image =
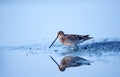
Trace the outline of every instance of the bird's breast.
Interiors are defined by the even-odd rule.
[[[66,46],[73,46],[74,45],[72,41],[69,40],[71,39],[64,37],[62,37],[59,39],[62,44]]]

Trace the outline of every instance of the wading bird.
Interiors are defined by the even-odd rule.
[[[78,46],[77,45],[85,41],[93,38],[94,37],[89,37],[89,35],[83,35],[69,34],[64,34],[64,32],[63,31],[59,31],[56,38],[55,39],[49,47],[50,48],[54,43],[57,39],[58,37],[60,41],[63,45],[68,46],[74,46],[74,49],[78,49]]]
[[[60,71],[62,71],[62,72],[66,70],[64,69],[71,67],[75,67],[83,65],[90,65],[91,61],[85,59],[77,56],[75,57],[71,56],[67,56],[62,59],[60,63],[60,65],[54,60],[52,56],[50,56],[50,57],[57,65]]]

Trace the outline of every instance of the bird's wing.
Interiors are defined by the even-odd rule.
[[[80,57],[75,57],[76,59],[76,63],[78,63],[80,65],[90,65],[91,61],[85,59]]]
[[[72,41],[76,42],[75,41],[77,42],[81,40],[82,40],[83,36],[82,35],[78,35],[70,34],[65,36],[66,38],[67,39],[69,40],[67,41],[74,42]]]
[[[87,60],[81,57],[76,56],[75,59],[76,60],[87,61]]]

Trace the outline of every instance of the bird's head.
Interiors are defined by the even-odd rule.
[[[50,49],[51,47],[55,42],[57,39],[58,38],[62,38],[60,37],[64,36],[64,32],[63,31],[59,31],[56,38],[55,39],[49,47]]]
[[[59,65],[59,69],[61,72],[65,71],[66,67],[62,66],[64,65]]]
[[[64,32],[63,31],[59,31],[57,35],[58,38],[62,38],[60,37],[64,36]]]

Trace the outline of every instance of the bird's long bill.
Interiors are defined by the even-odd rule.
[[[53,57],[49,55],[50,57],[57,65],[59,68],[59,64],[52,58]]]
[[[56,40],[57,40],[58,36],[57,36],[50,46],[49,47],[49,48],[53,45]]]

